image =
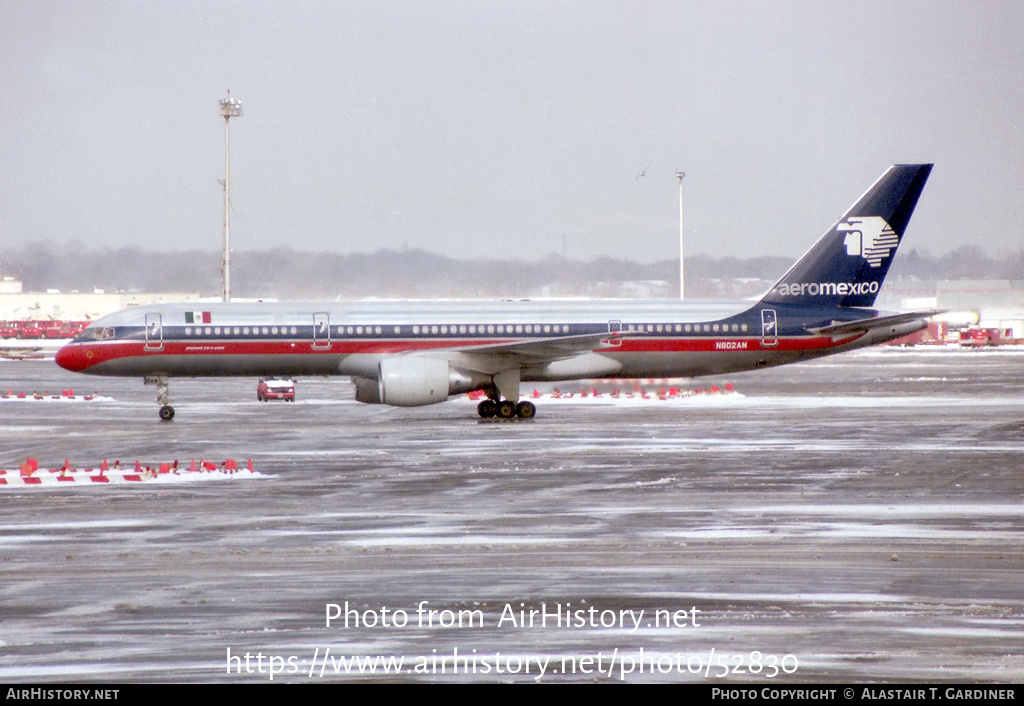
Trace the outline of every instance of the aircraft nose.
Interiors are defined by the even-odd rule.
[[[85,369],[90,364],[83,345],[67,344],[59,348],[55,356],[55,360],[58,365],[63,368],[70,371],[79,372]]]

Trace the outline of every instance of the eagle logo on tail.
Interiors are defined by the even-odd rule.
[[[899,236],[891,227],[884,218],[877,216],[851,217],[837,224],[837,230],[847,233],[844,242],[848,255],[864,257],[872,268],[879,268],[883,258],[890,257],[892,252],[899,244]]]

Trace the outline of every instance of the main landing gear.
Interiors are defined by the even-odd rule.
[[[479,403],[477,411],[480,417],[485,418],[497,417],[504,419],[509,419],[516,417],[523,419],[529,419],[534,417],[536,413],[536,406],[531,402],[524,400],[516,403],[506,399],[497,400],[485,399]]]
[[[493,384],[483,390],[488,397],[478,404],[478,414],[483,418],[497,417],[503,419],[509,419],[516,417],[523,419],[529,419],[534,417],[536,413],[536,408],[534,404],[526,400],[516,402],[507,398],[511,397],[518,398],[521,375],[521,370],[517,368],[510,368],[493,374]]]
[[[163,375],[145,376],[144,384],[157,384],[157,403],[161,405],[159,412],[160,419],[164,421],[170,421],[174,418],[175,412],[174,408],[169,404],[169,380],[168,376]]]

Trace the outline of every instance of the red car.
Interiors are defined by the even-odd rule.
[[[257,397],[259,401],[263,402],[274,399],[286,400],[294,403],[295,397],[295,384],[293,380],[275,379],[261,379],[258,384],[257,389]]]

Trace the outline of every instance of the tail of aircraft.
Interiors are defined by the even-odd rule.
[[[766,303],[855,307],[872,307],[931,170],[932,164],[893,165],[795,265],[779,281],[762,300]]]

